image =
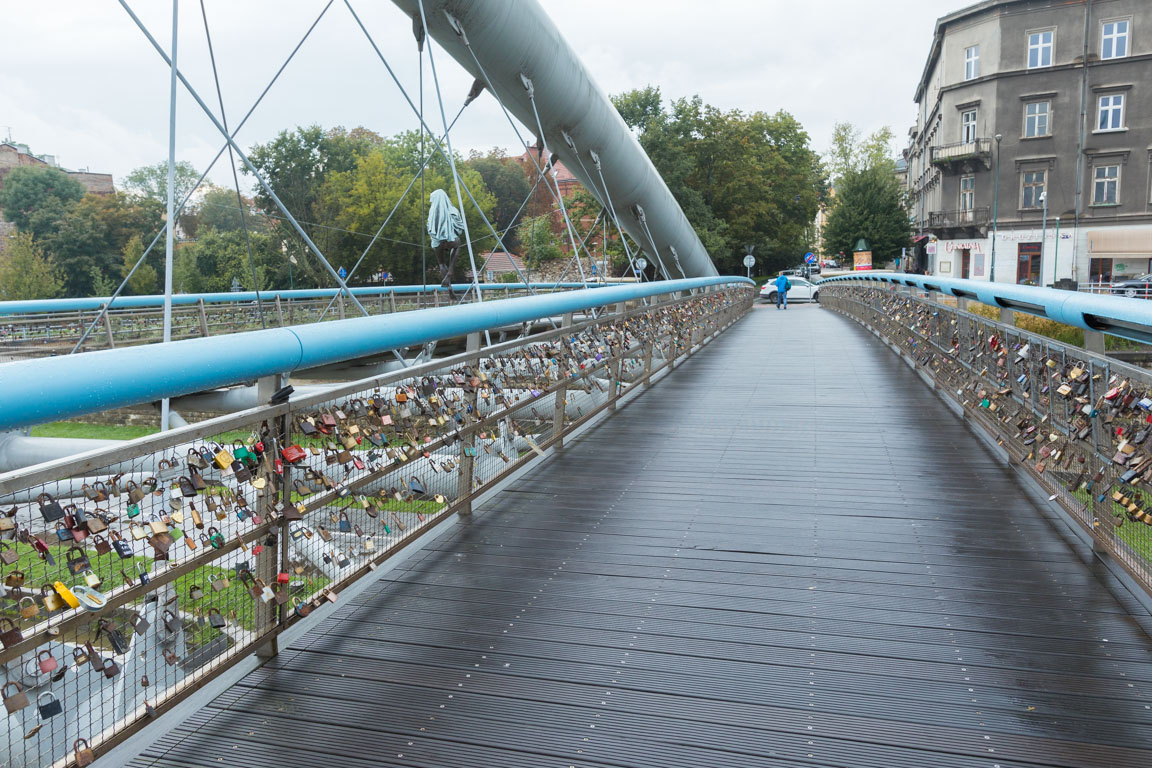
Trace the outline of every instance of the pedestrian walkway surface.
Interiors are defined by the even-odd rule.
[[[1016,478],[901,360],[855,323],[817,306],[794,306],[785,312],[763,305],[645,394],[362,593],[306,637],[185,721],[130,764],[143,766],[424,766],[441,768],[841,766],[847,768],[1146,767],[1152,757],[1152,669],[1147,614],[1093,561],[1087,549],[1031,501]]]

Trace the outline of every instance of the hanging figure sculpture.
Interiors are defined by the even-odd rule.
[[[441,286],[447,286],[450,299],[455,300],[455,295],[452,287],[455,265],[461,244],[460,237],[464,230],[464,224],[459,210],[452,205],[446,192],[442,189],[437,189],[430,194],[430,205],[427,223],[427,230],[431,240],[431,246],[438,263],[441,277]]]

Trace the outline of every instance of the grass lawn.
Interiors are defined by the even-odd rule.
[[[158,433],[160,428],[143,425],[116,425],[75,422],[55,422],[32,427],[30,436],[39,437],[116,440],[131,440]],[[232,431],[217,436],[213,442],[225,442],[230,443],[234,440],[246,441],[253,433],[249,431]]]

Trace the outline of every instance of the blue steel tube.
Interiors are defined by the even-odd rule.
[[[173,342],[168,344],[121,348],[74,355],[0,364],[0,431],[213,389],[276,374],[292,372],[509,325],[675,292],[718,285],[754,285],[744,278],[714,277],[604,287],[377,316]]]

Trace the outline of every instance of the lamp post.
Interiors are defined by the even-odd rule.
[[[1056,224],[1055,243],[1055,247],[1053,261],[1053,287],[1058,280],[1058,257],[1059,249],[1060,227],[1060,217],[1056,215],[1055,220]]]
[[[1046,228],[1047,210],[1048,204],[1046,190],[1041,193],[1040,199],[1043,204],[1042,225],[1042,232],[1040,262],[1039,278],[1039,282],[1041,286],[1043,285],[1044,267],[1044,255],[1046,248]]]
[[[996,250],[996,244],[998,232],[998,204],[999,184],[1000,152],[1001,142],[1003,137],[1002,134],[995,134],[996,147],[994,193],[994,217],[993,238],[991,251],[990,282],[995,282]]]

